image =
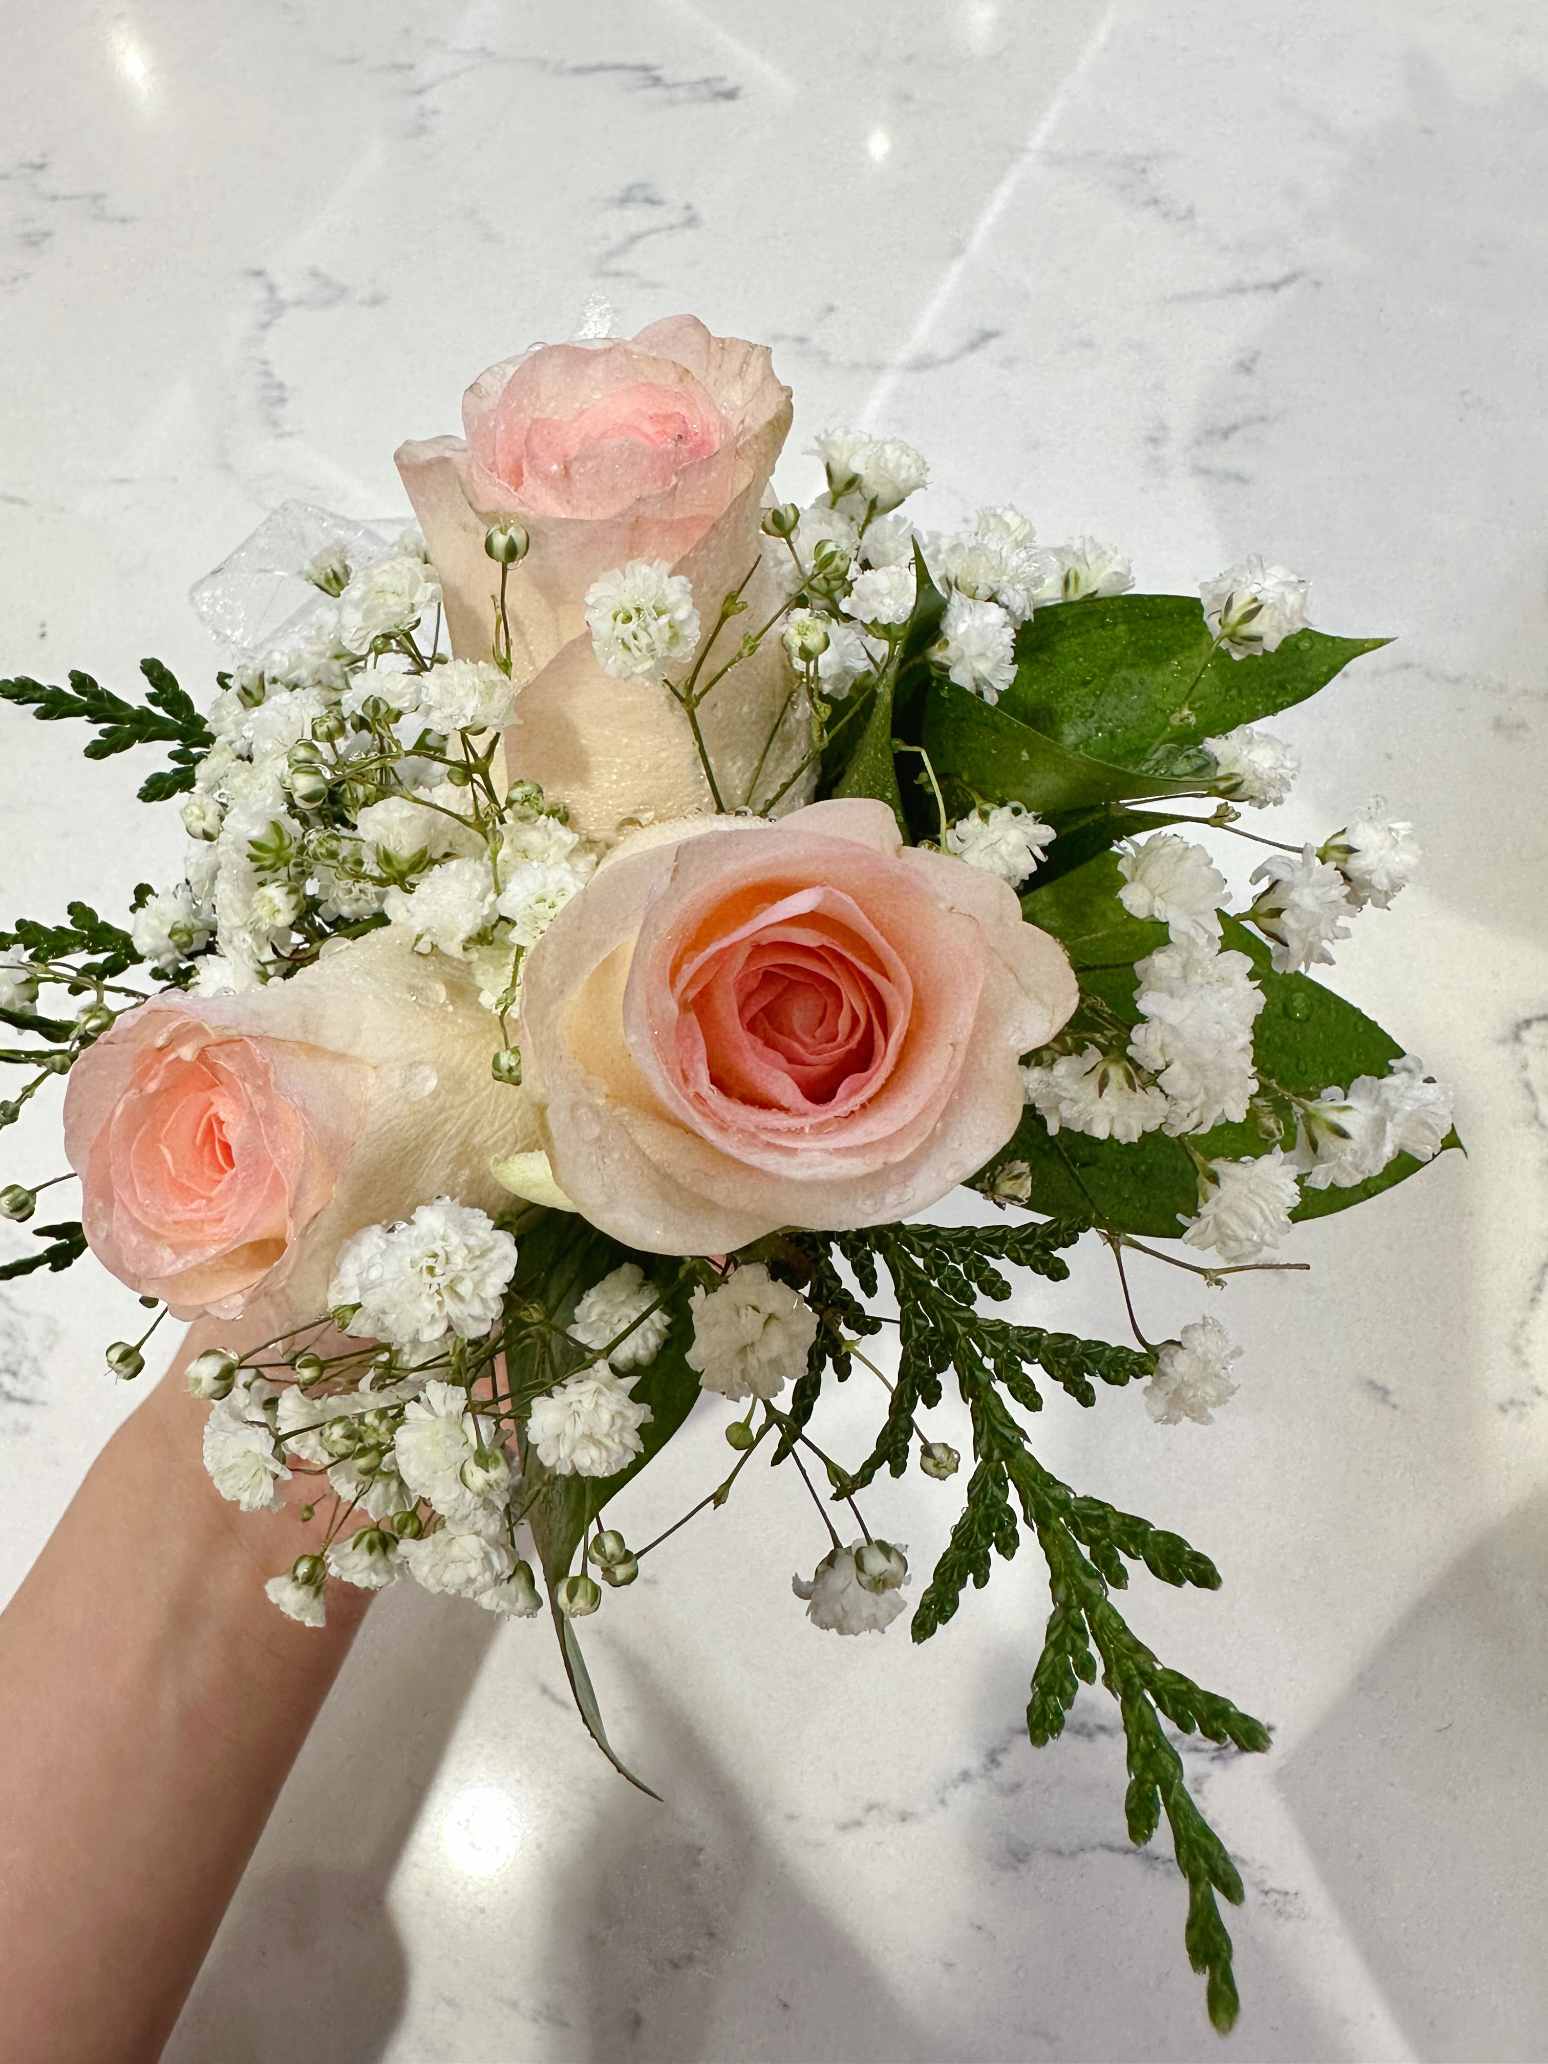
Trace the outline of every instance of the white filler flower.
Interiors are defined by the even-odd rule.
[[[391,925],[409,934],[416,951],[438,950],[453,958],[466,958],[466,941],[489,924],[496,908],[492,875],[486,859],[454,858],[430,869],[410,891],[395,887],[387,890],[383,906]]]
[[[1319,857],[1339,869],[1355,907],[1389,907],[1399,892],[1413,879],[1423,856],[1410,823],[1386,820],[1376,814],[1381,805],[1373,803],[1367,811],[1334,836],[1320,849]]]
[[[1167,831],[1138,842],[1118,855],[1118,868],[1125,884],[1118,893],[1120,903],[1133,917],[1165,921],[1175,935],[1213,942],[1220,933],[1219,905],[1226,892],[1227,882],[1214,866],[1203,847]]]
[[[1235,659],[1274,652],[1284,640],[1305,626],[1309,582],[1282,566],[1265,564],[1261,556],[1244,559],[1200,586],[1207,627],[1223,649]]]
[[[392,1584],[401,1573],[397,1537],[383,1528],[368,1526],[334,1542],[327,1551],[326,1561],[329,1575],[359,1588],[379,1591]]]
[[[1051,1135],[1065,1129],[1099,1139],[1113,1139],[1130,1144],[1164,1124],[1169,1112],[1167,1097],[1124,1059],[1106,1056],[1089,1045],[1078,1054],[1062,1055],[1049,1064],[1024,1064],[1022,1072],[1026,1101],[1040,1113]]]
[[[1145,1402],[1152,1419],[1161,1424],[1175,1424],[1186,1418],[1201,1424],[1212,1424],[1213,1411],[1234,1396],[1237,1386],[1229,1375],[1229,1365],[1241,1355],[1217,1320],[1207,1317],[1182,1328],[1178,1340],[1166,1343],[1159,1351],[1156,1370],[1145,1389]]]
[[[604,672],[620,678],[656,679],[672,664],[689,660],[699,641],[700,623],[689,580],[673,573],[665,562],[640,560],[601,576],[587,591],[584,607],[595,655]]]
[[[916,584],[914,571],[911,566],[888,566],[864,571],[855,576],[850,592],[843,605],[847,614],[861,623],[892,626],[901,625],[907,621],[914,607]]]
[[[1214,760],[1221,791],[1231,799],[1260,807],[1276,806],[1286,800],[1300,771],[1299,757],[1289,745],[1271,733],[1243,725],[1224,735],[1204,740],[1204,748]]]
[[[906,1609],[902,1588],[907,1576],[906,1558],[902,1546],[873,1540],[835,1548],[821,1560],[809,1582],[797,1577],[792,1580],[794,1595],[806,1601],[809,1620],[821,1629],[849,1636],[884,1629]]]
[[[420,1207],[401,1225],[365,1227],[340,1249],[329,1294],[330,1305],[358,1305],[361,1311],[353,1323],[358,1337],[378,1338],[398,1347],[439,1344],[450,1332],[469,1340],[486,1335],[500,1318],[503,1295],[516,1267],[516,1243],[481,1210],[442,1197]]]
[[[482,1451],[491,1451],[495,1436],[491,1423],[479,1420],[470,1409],[466,1389],[443,1381],[428,1381],[419,1397],[408,1403],[393,1443],[398,1472],[411,1491],[425,1499],[447,1520],[470,1526],[487,1504],[482,1492],[484,1474],[474,1470],[474,1457]],[[498,1496],[509,1482],[509,1471],[493,1473],[492,1487]]]
[[[445,733],[505,728],[514,720],[516,692],[509,678],[491,662],[454,659],[421,677],[419,714],[429,727]]]
[[[1068,602],[1119,596],[1133,587],[1132,561],[1115,546],[1084,535],[1071,544],[1054,548],[1050,586],[1039,593],[1038,599]]]
[[[204,1428],[202,1449],[204,1466],[221,1496],[247,1512],[278,1509],[281,1502],[275,1485],[291,1475],[275,1445],[274,1430],[262,1411],[262,1398],[253,1391],[239,1387],[212,1408]]]
[[[624,1468],[644,1448],[639,1429],[653,1418],[650,1407],[631,1398],[626,1382],[605,1365],[584,1371],[532,1403],[528,1424],[528,1436],[542,1463],[557,1475],[609,1476]]]
[[[793,1289],[773,1278],[763,1263],[741,1266],[712,1291],[695,1290],[692,1300],[694,1338],[685,1360],[698,1372],[702,1386],[735,1401],[754,1396],[770,1400],[803,1371],[819,1325],[814,1311]]]
[[[484,1595],[505,1582],[513,1572],[516,1559],[504,1539],[447,1525],[415,1540],[403,1540],[399,1552],[410,1576],[427,1592],[465,1597],[482,1602]]]
[[[1304,971],[1317,964],[1332,964],[1332,944],[1348,936],[1347,920],[1357,913],[1343,874],[1308,845],[1296,856],[1272,854],[1252,872],[1251,881],[1266,883],[1247,913],[1248,920],[1271,941],[1273,967],[1279,972]]]
[[[1204,1249],[1214,1249],[1227,1264],[1251,1263],[1277,1245],[1290,1229],[1289,1215],[1299,1199],[1299,1186],[1294,1166],[1278,1148],[1263,1156],[1210,1162],[1200,1180],[1199,1206],[1194,1218],[1185,1221],[1185,1243]]]
[[[265,1585],[266,1595],[286,1616],[304,1626],[315,1628],[325,1625],[326,1608],[320,1583],[305,1583],[297,1579],[291,1570],[268,1580]]]
[[[935,656],[952,681],[993,705],[1015,679],[1014,626],[1011,616],[997,602],[972,599],[961,593],[953,593],[948,603]]]
[[[352,652],[366,652],[375,638],[405,631],[433,611],[440,598],[440,586],[432,570],[416,554],[401,554],[380,560],[356,572],[345,587],[340,602],[339,627],[344,642]]]
[[[948,827],[945,839],[946,850],[967,863],[999,877],[1015,888],[1036,869],[1045,848],[1055,839],[1054,829],[1020,804],[1014,802],[979,810]]]
[[[579,1300],[567,1330],[581,1344],[599,1352],[632,1325],[633,1329],[613,1350],[607,1360],[615,1371],[645,1367],[654,1360],[670,1333],[671,1315],[659,1299],[659,1292],[637,1263],[624,1263],[591,1287]]]

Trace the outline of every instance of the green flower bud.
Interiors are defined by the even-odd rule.
[[[19,1119],[21,1112],[21,1105],[16,1100],[0,1100],[0,1129],[15,1123]]]
[[[335,1328],[342,1333],[347,1333],[350,1325],[361,1309],[359,1302],[339,1304],[330,1309],[329,1317]]]
[[[325,803],[330,792],[331,782],[325,770],[315,765],[289,769],[286,775],[286,786],[298,807],[307,810],[319,808]]]
[[[180,813],[185,830],[191,838],[211,843],[217,838],[224,820],[224,812],[214,798],[196,793],[186,800]]]
[[[555,1593],[555,1600],[561,1613],[568,1618],[588,1616],[596,1611],[601,1601],[601,1589],[588,1575],[573,1575],[562,1579]]]
[[[69,1053],[57,1050],[38,1056],[38,1065],[42,1071],[49,1074],[60,1075],[68,1073],[72,1065],[72,1057]]]
[[[361,1476],[369,1481],[382,1474],[387,1465],[387,1456],[384,1450],[376,1446],[360,1445],[352,1457],[353,1466]]]
[[[522,1057],[519,1050],[511,1047],[506,1047],[496,1051],[491,1058],[491,1073],[495,1081],[511,1086],[519,1086],[522,1081],[523,1070]]]
[[[110,1028],[114,1021],[115,1013],[101,1003],[94,1003],[87,1006],[76,1015],[75,1024],[78,1036],[86,1041],[94,1039]]]
[[[335,743],[347,736],[348,722],[341,711],[330,708],[322,712],[312,720],[310,727],[311,738],[319,744]]]
[[[291,1568],[291,1575],[295,1582],[309,1588],[321,1588],[325,1574],[325,1566],[322,1558],[316,1554],[306,1553],[297,1557]]]
[[[908,1574],[906,1558],[899,1548],[883,1540],[871,1540],[854,1549],[854,1560],[857,1577],[862,1587],[873,1593],[880,1594],[899,1589]]]
[[[263,704],[267,695],[267,687],[261,673],[249,672],[237,678],[233,683],[239,701],[244,708],[255,709]]]
[[[123,1381],[134,1380],[144,1369],[144,1357],[136,1346],[129,1342],[119,1341],[108,1346],[105,1358],[108,1371]]]
[[[615,1530],[607,1530],[596,1534],[588,1544],[587,1553],[590,1559],[600,1566],[605,1566],[626,1558],[629,1552],[621,1534]]]
[[[603,1579],[610,1587],[619,1588],[626,1587],[635,1581],[639,1572],[639,1561],[632,1555],[626,1555],[616,1561],[603,1566],[601,1572]]]
[[[791,625],[786,632],[786,644],[793,658],[799,663],[814,663],[826,652],[831,642],[829,631],[820,618],[810,617],[800,623]]]
[[[423,1524],[416,1510],[409,1509],[396,1512],[386,1522],[400,1539],[418,1539],[423,1533]]]
[[[725,1427],[725,1439],[732,1448],[741,1451],[749,1450],[754,1444],[756,1437],[750,1425],[745,1420],[738,1420]]]
[[[215,1348],[203,1351],[189,1366],[186,1379],[189,1391],[194,1397],[217,1402],[229,1395],[234,1386],[239,1364],[236,1357],[224,1349]]]
[[[320,1356],[310,1350],[305,1350],[291,1357],[291,1366],[299,1382],[304,1385],[314,1383],[323,1375],[325,1366]]]
[[[506,798],[506,809],[508,814],[524,817],[534,817],[543,813],[544,791],[537,783],[527,780],[518,780],[509,786]]]
[[[388,727],[394,722],[399,713],[395,707],[379,694],[373,693],[362,700],[360,713],[372,727]]]
[[[484,550],[490,559],[501,565],[517,564],[525,557],[530,547],[530,535],[524,526],[512,518],[492,525],[485,533]]]
[[[0,1191],[0,1216],[16,1223],[24,1223],[32,1217],[36,1209],[37,1195],[32,1189],[12,1183]]]
[[[531,1564],[524,1559],[519,1559],[507,1582],[520,1597],[519,1611],[523,1614],[536,1613],[540,1607],[540,1598]]]
[[[293,771],[305,766],[316,766],[322,764],[323,756],[318,746],[308,740],[299,740],[289,748],[287,755],[287,767]]]
[[[501,1451],[480,1445],[460,1468],[459,1477],[465,1488],[479,1496],[497,1495],[507,1488],[511,1480],[511,1468],[507,1458]]]
[[[932,1441],[924,1445],[920,1452],[920,1467],[925,1474],[937,1480],[945,1481],[955,1474],[960,1466],[960,1454],[956,1449],[945,1443]]]
[[[473,778],[471,771],[467,766],[457,763],[446,770],[445,777],[449,784],[455,788],[464,788],[470,786]]]
[[[765,535],[775,538],[787,538],[794,534],[800,523],[800,509],[790,502],[771,507],[764,512],[760,527]]]
[[[325,1451],[337,1459],[344,1459],[352,1456],[360,1444],[361,1434],[357,1422],[349,1416],[337,1416],[326,1421],[321,1430],[320,1439]]]

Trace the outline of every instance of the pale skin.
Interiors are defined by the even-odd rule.
[[[201,1467],[200,1434],[207,1408],[188,1396],[182,1370],[216,1332],[195,1327],[166,1377],[110,1441],[0,1621],[0,2006],[5,2056],[16,2064],[135,2064],[158,2058],[279,1792],[357,1632],[372,1594],[329,1582],[327,1627],[306,1629],[286,1620],[265,1597],[262,1584],[312,1544],[293,1509],[248,1516],[221,1499]]]

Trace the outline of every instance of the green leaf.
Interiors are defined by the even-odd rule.
[[[1126,767],[1176,767],[1205,739],[1272,715],[1315,694],[1353,660],[1390,642],[1383,638],[1342,638],[1306,629],[1285,640],[1274,653],[1235,660],[1212,646],[1200,604],[1194,597],[1131,595],[1040,609],[1017,635],[1017,678],[1001,699],[998,709],[1071,750]]]
[[[900,731],[912,741],[917,725],[908,718],[922,694],[928,664],[925,657],[944,613],[946,601],[932,579],[916,541],[915,550],[916,597],[895,674],[883,673],[860,735],[832,793],[840,798],[867,797],[887,802],[907,838],[909,829],[893,748],[894,736]]]
[[[1061,940],[1076,971],[1119,963],[1131,964],[1167,943],[1169,933],[1165,923],[1132,917],[1117,898],[1123,883],[1115,853],[1108,851],[1045,885],[1039,880],[1020,900],[1024,918]]]
[[[33,1237],[50,1242],[43,1249],[0,1266],[0,1281],[14,1280],[41,1269],[59,1273],[86,1252],[86,1242],[82,1226],[78,1221],[28,1228]]]
[[[552,1604],[556,1586],[569,1571],[589,1524],[602,1507],[658,1454],[685,1419],[700,1394],[698,1376],[686,1365],[685,1354],[693,1339],[686,1297],[679,1297],[667,1343],[631,1388],[633,1396],[651,1406],[652,1417],[641,1429],[642,1451],[627,1468],[606,1479],[552,1474],[531,1450],[525,1454],[524,1481],[536,1497],[528,1518],[545,1576],[565,1667],[580,1714],[600,1749],[630,1782],[657,1796],[621,1762],[608,1740],[572,1624]],[[568,1213],[547,1212],[519,1233],[519,1259],[507,1309],[532,1301],[562,1328],[584,1292],[623,1261],[637,1258],[661,1282],[659,1257],[636,1256]],[[514,1394],[530,1396],[557,1383],[591,1358],[587,1351],[545,1330],[517,1325],[508,1336],[507,1363]]]
[[[160,660],[143,659],[140,669],[148,685],[145,704],[131,703],[81,671],[70,672],[68,687],[40,683],[26,676],[0,681],[0,698],[31,709],[40,721],[51,722],[75,719],[84,721],[99,733],[83,748],[88,759],[108,758],[143,743],[169,742],[174,767],[150,777],[139,791],[142,800],[155,801],[192,788],[198,762],[213,743],[212,733],[187,694]]]
[[[994,707],[941,676],[931,683],[924,724],[924,743],[953,810],[968,810],[979,797],[993,804],[1015,801],[1047,818],[1128,798],[1162,797],[1197,788],[1198,781],[1135,772],[1077,751],[1016,718],[1002,703]]]

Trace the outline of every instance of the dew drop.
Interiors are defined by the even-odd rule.
[[[1294,1021],[1303,1021],[1311,1015],[1311,1001],[1304,991],[1294,988],[1287,997],[1285,1005],[1286,1015]]]
[[[438,1076],[436,1070],[427,1064],[406,1066],[401,1075],[401,1088],[404,1096],[417,1102],[432,1094],[438,1086]]]

